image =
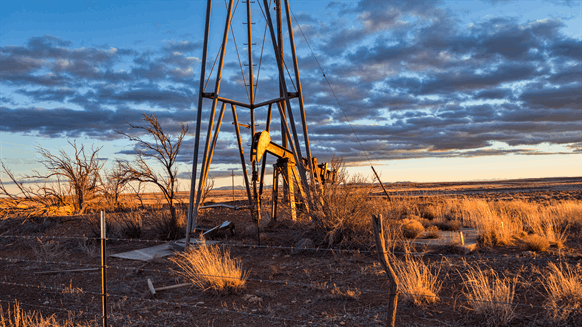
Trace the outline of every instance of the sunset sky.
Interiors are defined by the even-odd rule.
[[[371,173],[365,151],[385,182],[410,181],[448,181],[573,176],[582,176],[582,6],[580,1],[291,1],[291,8],[341,104],[343,113],[330,90],[295,21],[293,20],[312,151],[321,163],[334,155],[343,156],[351,172]],[[157,114],[167,131],[177,131],[179,122],[187,122],[191,129],[179,157],[181,177],[187,177],[192,160],[206,1],[1,1],[0,6],[0,156],[5,165],[20,176],[42,168],[34,149],[35,143],[55,152],[60,148],[70,150],[66,140],[102,148],[99,156],[111,163],[115,157],[131,159],[132,145],[114,131],[127,129],[126,122],[141,124],[141,112]],[[232,168],[240,177],[240,166],[230,111],[226,113],[211,173],[217,177],[229,175]],[[230,38],[220,96],[248,102],[234,43]],[[278,89],[275,61],[268,32],[257,93],[257,102],[275,97]],[[208,70],[213,65],[224,29],[225,1],[213,1]],[[241,1],[233,17],[233,28],[242,63],[246,64],[245,4]],[[265,22],[257,1],[252,6],[255,64],[260,58]],[[265,128],[266,108],[256,110],[259,131]],[[238,108],[241,123],[249,122],[248,110]],[[281,139],[276,123],[272,133],[274,141]],[[205,101],[203,118],[208,116],[210,101]],[[286,62],[290,62],[289,43],[285,44]],[[298,105],[292,101],[295,118],[299,117]],[[243,129],[245,141],[250,140],[250,131]],[[218,186],[230,184],[230,178],[219,181]],[[181,189],[186,190],[189,181],[182,179]],[[211,78],[207,92],[215,86]]]

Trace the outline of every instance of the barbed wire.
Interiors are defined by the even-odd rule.
[[[399,291],[397,295],[406,295],[414,297],[421,297],[443,299],[448,299],[458,301],[470,302],[489,303],[518,306],[534,308],[553,309],[557,309],[569,311],[578,311],[582,312],[582,309],[551,306],[542,306],[524,303],[517,303],[500,301],[496,301],[476,299],[472,299],[460,297],[452,297],[435,295],[419,294]],[[297,285],[317,288],[317,287],[329,289],[347,289],[357,291],[363,291],[379,293],[383,293],[389,295],[394,295],[394,293],[380,290],[360,289],[339,287],[335,285],[331,287],[325,284],[307,284],[288,282],[280,282],[290,285]],[[65,290],[54,287],[35,285],[12,283],[3,281],[5,282],[0,282],[0,284],[31,287],[42,288],[54,290]],[[231,278],[240,279],[242,278],[214,275],[205,275],[210,277],[225,278]],[[102,294],[97,292],[83,291],[81,290],[83,293],[100,295]],[[264,282],[271,282],[273,281],[260,280]]]
[[[67,308],[60,308],[43,305],[34,304],[26,303],[19,301],[9,301],[0,299],[0,302],[10,303],[16,306],[21,306],[19,305],[27,306],[50,309],[54,311],[61,311],[71,313],[70,308],[81,308],[79,307],[73,307],[67,304]],[[129,315],[115,314],[111,313],[107,315],[108,318],[112,318],[121,319],[127,321],[131,323],[137,322],[148,325],[152,326],[171,327],[164,324],[160,324],[154,323],[137,318],[133,318]],[[97,318],[103,318],[102,314],[98,314],[93,312],[82,312],[82,310],[78,310],[78,314],[95,316]]]
[[[457,258],[495,260],[517,260],[532,261],[555,262],[561,263],[564,262],[575,264],[579,263],[579,261],[569,259],[561,258],[556,259],[552,258],[539,258],[529,257],[507,256],[486,256],[473,252],[469,255],[451,254],[446,254],[430,252],[415,252],[393,251],[387,251],[386,254],[410,255],[419,256],[433,256],[445,258]],[[313,247],[280,246],[276,245],[265,245],[226,243],[220,243],[215,245],[246,248],[261,249],[269,249],[284,250],[299,253],[302,251],[349,253],[350,254],[375,254],[378,252],[374,250],[348,249]],[[101,238],[56,236],[30,236],[8,235],[0,235],[1,238],[45,239],[65,239],[94,240],[101,240]],[[127,238],[106,238],[107,241],[126,242],[151,243],[165,244],[176,241],[169,241]],[[442,244],[442,246],[447,246],[447,244]]]
[[[334,326],[324,323],[316,323],[309,321],[282,317],[263,315],[240,311],[235,311],[219,308],[213,308],[197,304],[191,304],[178,302],[174,302],[155,299],[149,299],[125,295],[107,293],[107,297],[115,297],[153,303],[160,303],[168,305],[172,305],[182,307],[187,307],[225,313],[231,313],[240,314],[263,319],[268,319],[288,321],[303,323],[313,325]],[[41,289],[52,291],[57,291],[61,292],[66,289],[49,286],[25,284],[2,281],[0,281],[0,285],[4,285],[21,287],[25,287]],[[102,296],[102,293],[98,292],[86,291],[82,290],[80,292],[85,294]]]

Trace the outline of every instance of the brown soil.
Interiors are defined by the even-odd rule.
[[[148,291],[147,278],[157,287],[185,282],[168,271],[175,267],[166,257],[145,262],[108,258],[107,283],[109,320],[112,326],[298,326],[317,325],[346,326],[384,326],[387,312],[387,281],[373,248],[342,253],[323,249],[319,250],[295,251],[284,247],[294,246],[300,239],[312,235],[302,224],[280,219],[261,234],[261,245],[270,247],[254,247],[257,243],[256,234],[245,231],[252,223],[247,210],[205,209],[199,218],[199,226],[211,227],[227,220],[235,222],[237,235],[221,234],[214,239],[230,244],[231,256],[239,258],[250,273],[246,288],[237,294],[215,294],[192,288],[182,288],[160,292],[153,298]],[[40,246],[37,237],[94,237],[87,216],[0,219],[0,304],[6,310],[9,302],[18,301],[23,309],[40,311],[45,316],[54,314],[63,319],[73,314],[74,321],[101,320],[94,315],[101,314],[101,271],[67,272],[46,274],[42,272],[96,267],[100,265],[98,241],[85,241],[81,239],[54,239],[54,246]],[[525,252],[517,246],[480,249],[468,255],[460,254],[449,248],[427,249],[423,260],[436,269],[440,267],[440,278],[443,282],[439,300],[434,304],[419,307],[400,300],[395,323],[399,326],[474,326],[482,324],[484,319],[469,310],[467,302],[463,300],[461,275],[467,266],[490,268],[508,277],[519,276],[515,302],[528,305],[515,307],[517,318],[510,324],[514,326],[548,326],[543,309],[536,307],[544,305],[545,294],[539,280],[547,269],[548,261],[562,260],[572,263],[582,261],[582,241],[579,235],[572,235],[562,249],[551,248],[540,254]],[[496,201],[519,199],[529,201],[582,200],[582,178],[558,178],[552,179],[462,183],[394,184],[387,186],[391,196],[461,196],[490,199]],[[106,251],[111,254],[152,246],[157,243],[117,240],[110,240]],[[232,202],[232,191],[213,191],[211,201],[244,206],[243,191],[237,191],[236,201]],[[143,240],[154,238],[145,214]],[[384,196],[379,187],[374,195]],[[62,292],[64,288],[72,288],[74,292]],[[45,245],[51,239],[40,238]],[[358,289],[354,294],[345,288]],[[570,321],[574,326],[581,321]]]

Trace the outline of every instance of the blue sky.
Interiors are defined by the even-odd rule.
[[[296,41],[313,153],[321,163],[335,154],[343,156],[353,172],[371,173],[362,146],[387,182],[475,180],[582,175],[582,34],[581,1],[291,1],[291,8],[344,109],[338,107],[294,20]],[[3,1],[0,5],[0,132],[2,161],[19,175],[42,169],[35,156],[34,143],[50,149],[67,148],[67,139],[103,147],[100,153],[103,158],[129,157],[132,147],[114,131],[126,128],[125,122],[141,123],[141,112],[155,112],[169,131],[177,130],[179,121],[187,122],[194,131],[200,69],[201,47],[206,1]],[[214,161],[213,174],[218,177],[240,168],[230,116],[226,116]],[[247,98],[232,37],[226,58],[221,95],[243,101]],[[272,45],[267,38],[256,100],[273,98],[277,87]],[[210,67],[220,46],[225,10],[224,1],[214,1],[209,52]],[[265,22],[257,2],[252,4],[255,63],[259,60]],[[246,37],[242,17],[246,14],[241,1],[232,21],[238,49],[246,63]],[[193,141],[189,135],[179,159],[184,178],[192,158]],[[256,110],[260,128],[264,127],[265,111]],[[240,120],[248,121],[248,113],[240,112]],[[272,135],[276,141],[280,134],[275,126]],[[208,112],[209,103],[205,101],[204,114]],[[362,147],[352,133],[354,128]]]

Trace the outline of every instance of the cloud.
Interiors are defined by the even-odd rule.
[[[335,153],[354,165],[365,159],[364,149],[372,160],[522,154],[540,155],[550,153],[530,148],[540,144],[561,145],[574,152],[580,151],[582,42],[563,33],[566,26],[560,18],[551,18],[524,22],[512,17],[488,16],[467,25],[439,1],[361,1],[357,3],[333,2],[327,5],[333,19],[324,19],[302,11],[295,14],[318,59],[314,60],[295,24],[304,99],[312,152],[324,162]],[[142,50],[109,45],[81,47],[57,36],[32,36],[24,44],[0,46],[0,84],[3,88],[0,100],[0,131],[46,137],[74,137],[85,135],[105,141],[120,138],[114,131],[128,127],[125,123],[141,124],[141,112],[155,112],[169,132],[176,132],[180,121],[189,123],[193,134],[198,94],[201,41],[188,35]],[[242,76],[233,48],[228,51],[219,93],[226,98],[247,102],[248,75]],[[228,105],[213,163],[240,165],[231,109]],[[278,97],[279,88],[274,56],[266,51],[262,57],[256,102]],[[186,164],[192,161],[193,141],[190,133],[177,160]],[[270,133],[277,143],[280,138],[280,116],[274,106]],[[205,136],[211,100],[205,99],[201,130]],[[264,128],[267,108],[255,109],[258,130]],[[239,123],[250,122],[250,110],[237,106]],[[302,139],[298,101],[292,100],[292,110]],[[212,76],[205,92],[211,92],[216,82]],[[245,148],[251,131],[242,129]],[[215,56],[209,55],[208,74]],[[257,50],[253,61],[258,64],[260,55]],[[120,154],[133,152],[129,149],[120,149]],[[286,63],[292,63],[287,50]]]

